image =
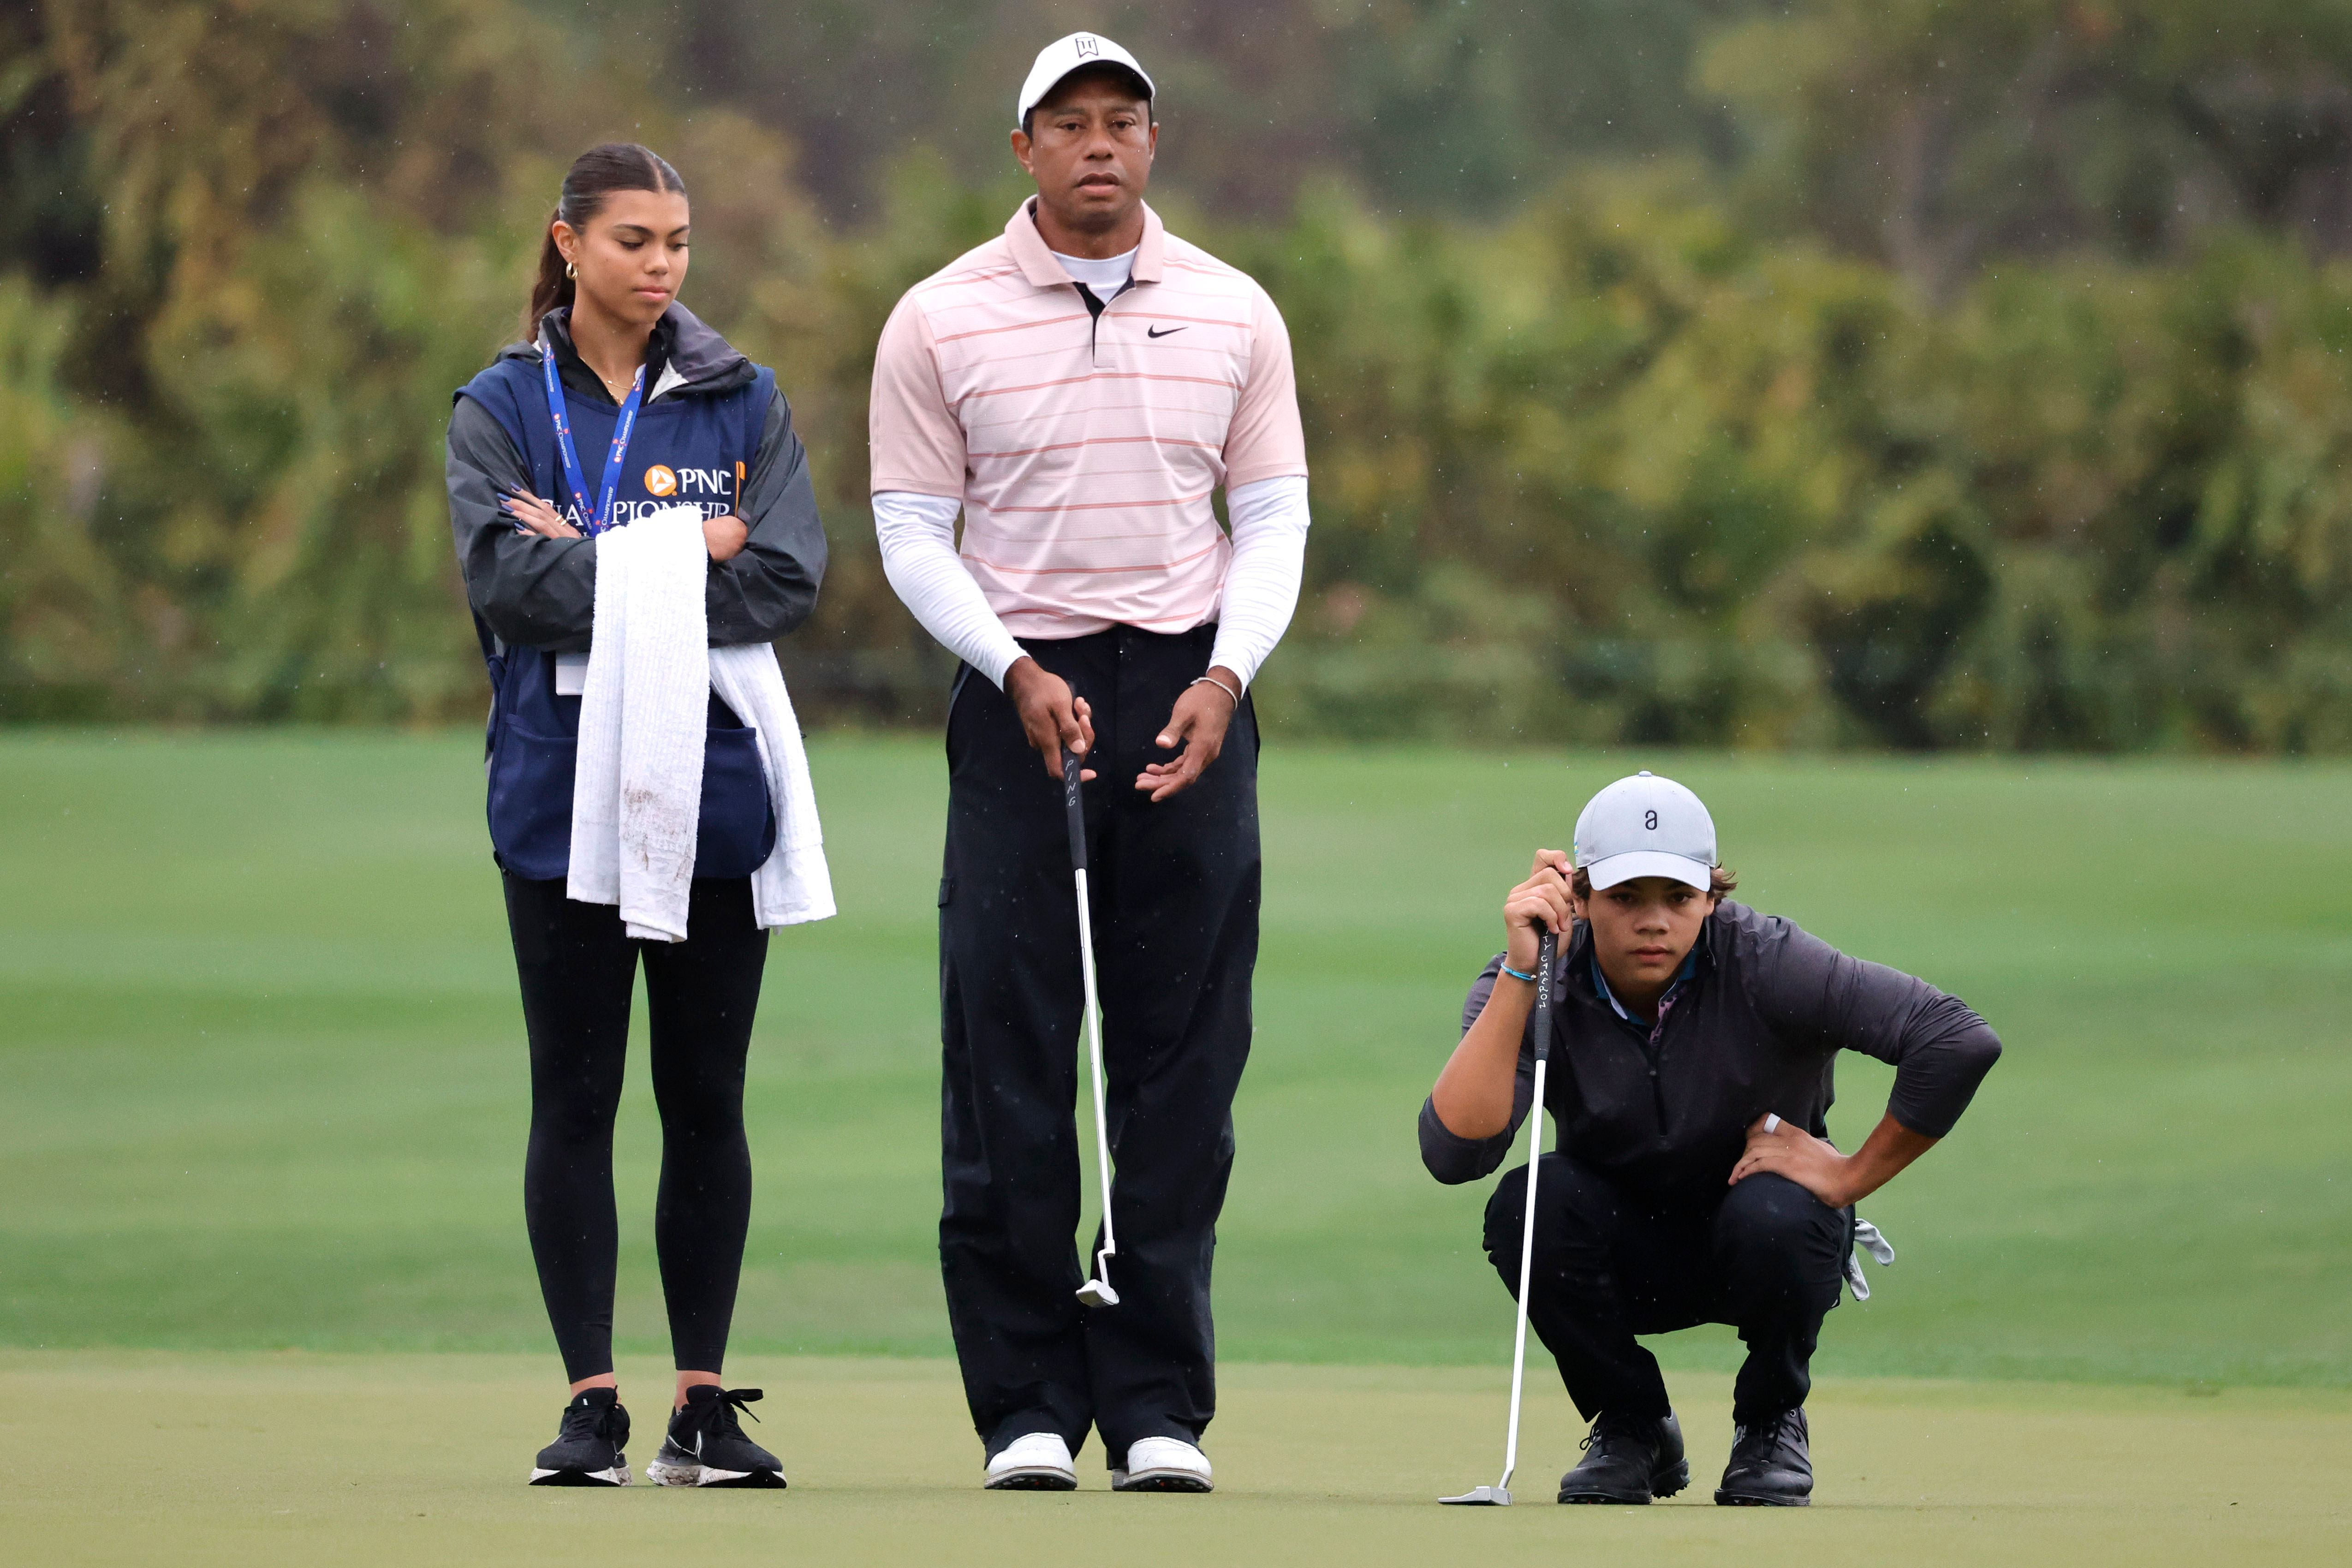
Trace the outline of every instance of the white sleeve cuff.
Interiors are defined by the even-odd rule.
[[[871,497],[876,530],[887,580],[918,621],[942,645],[1001,688],[1011,665],[1024,655],[957,555],[953,527],[962,506],[959,499],[907,491],[882,491]]]
[[[1225,581],[1211,663],[1234,670],[1245,689],[1284,634],[1293,616],[1302,583],[1306,542],[1310,521],[1306,476],[1277,476],[1234,488],[1226,495],[1234,549]]]

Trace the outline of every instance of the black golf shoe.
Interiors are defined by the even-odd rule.
[[[1654,1498],[1669,1498],[1687,1487],[1689,1472],[1678,1424],[1671,1413],[1658,1419],[1622,1417],[1603,1412],[1580,1445],[1585,1456],[1561,1480],[1557,1501],[1565,1504],[1647,1504]]]
[[[1735,1441],[1715,1502],[1727,1506],[1808,1506],[1814,1479],[1809,1455],[1809,1431],[1806,1415],[1801,1406],[1735,1429]]]
[[[788,1484],[777,1458],[744,1436],[738,1415],[763,1395],[759,1389],[723,1390],[715,1384],[698,1384],[687,1389],[688,1403],[674,1413],[665,1442],[646,1468],[647,1479],[660,1485],[782,1489]]]
[[[577,1394],[564,1409],[558,1439],[538,1453],[529,1483],[535,1486],[627,1486],[631,1479],[624,1448],[630,1432],[630,1419],[613,1388],[593,1387]]]

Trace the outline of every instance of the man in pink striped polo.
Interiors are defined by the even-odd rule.
[[[1150,79],[1128,52],[1097,35],[1073,34],[1043,50],[1017,100],[1013,150],[1038,186],[1003,232],[907,292],[877,346],[871,406],[871,484],[886,573],[918,620],[961,659],[947,720],[951,792],[940,905],[944,1086],[941,1259],[953,1332],[992,1488],[1068,1489],[1088,1429],[1100,1430],[1115,1489],[1206,1491],[1213,1476],[1199,1445],[1215,1403],[1209,1266],[1233,1155],[1232,1102],[1249,1048],[1261,868],[1255,791],[1259,738],[1248,685],[1287,625],[1298,591],[1307,522],[1304,446],[1286,332],[1275,305],[1252,279],[1170,234],[1142,200],[1157,142]],[[1083,994],[1059,775],[1065,746],[1087,760],[1086,805],[1114,1162],[1118,1305],[1082,1309],[1076,1099]],[[1223,488],[1232,528],[1220,528],[1210,498]]]

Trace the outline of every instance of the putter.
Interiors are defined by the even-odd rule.
[[[1507,1506],[1513,1501],[1508,1487],[1515,1472],[1520,1416],[1534,1230],[1547,1067],[1550,1046],[1553,979],[1557,937],[1546,928],[1539,938],[1535,1017],[1535,1074],[1529,1118],[1529,1152],[1505,1466],[1500,1480],[1493,1486],[1479,1486],[1465,1493],[1439,1499],[1444,1505]]]
[[[1080,758],[1066,748],[1062,754],[1063,783],[1075,880],[1099,1173],[1101,1186],[1103,1245],[1097,1257],[1095,1273],[1076,1291],[1080,1303],[1092,1308],[1115,1307],[1120,1300],[1108,1279],[1108,1259],[1116,1253],[1111,1214],[1112,1169],[1108,1144],[1105,1075],[1095,957],[1092,944],[1083,805],[1080,791]]]

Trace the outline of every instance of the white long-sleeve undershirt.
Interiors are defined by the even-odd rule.
[[[960,499],[908,491],[881,491],[871,497],[875,524],[886,576],[901,601],[936,640],[1001,688],[1007,669],[1024,654],[963,564],[955,547],[954,526],[962,506]]]
[[[1222,591],[1219,626],[1210,662],[1234,670],[1246,689],[1284,635],[1294,613],[1302,584],[1304,556],[1310,521],[1306,475],[1272,477],[1232,489],[1227,498],[1234,552]]]
[[[954,525],[962,505],[958,499],[906,491],[882,491],[873,496],[875,523],[887,579],[920,624],[947,648],[1002,688],[1006,672],[1024,654],[956,552]],[[1234,551],[1220,600],[1219,627],[1209,663],[1234,670],[1245,689],[1278,643],[1292,617],[1302,582],[1304,553],[1310,520],[1306,476],[1278,476],[1234,488],[1227,496]]]

